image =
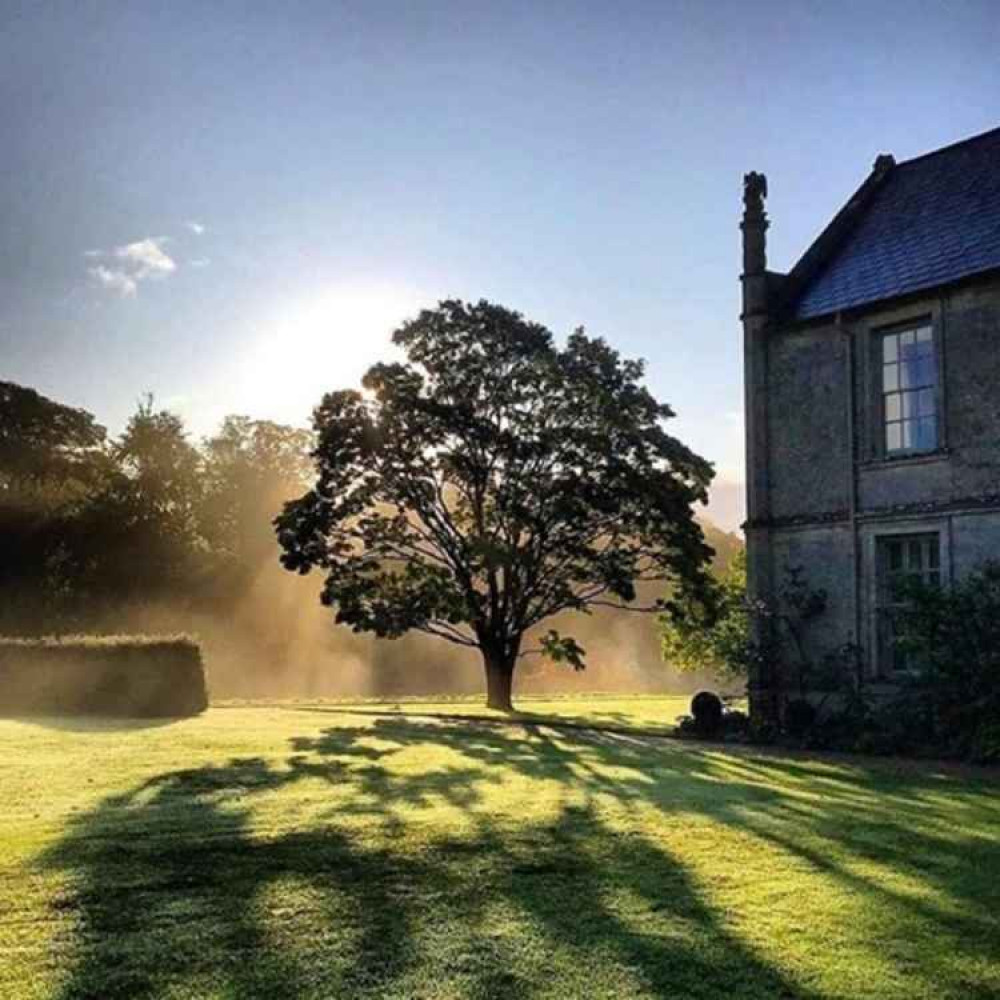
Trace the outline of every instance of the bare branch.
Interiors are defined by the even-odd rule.
[[[639,606],[603,601],[595,600],[588,602],[591,607],[606,607],[621,611],[641,613],[650,613],[664,610],[662,605],[653,605]]]
[[[479,642],[453,629],[445,623],[437,622],[432,622],[414,626],[416,630],[447,640],[455,644],[471,648],[479,648]]]

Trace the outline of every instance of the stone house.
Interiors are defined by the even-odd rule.
[[[753,172],[744,179],[742,314],[745,359],[748,585],[752,597],[774,599],[787,566],[801,566],[808,586],[827,592],[827,609],[804,629],[808,660],[849,643],[860,652],[853,666],[870,690],[887,690],[910,665],[893,640],[893,581],[906,575],[945,583],[989,558],[1000,559],[1000,128],[904,162],[880,154],[869,175],[788,274],[766,270],[766,178]],[[764,666],[751,681],[751,700],[763,712],[774,705],[774,671]]]

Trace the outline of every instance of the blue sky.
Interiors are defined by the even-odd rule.
[[[145,390],[184,415],[195,434],[206,433],[229,411],[303,423],[322,390],[355,383],[368,363],[384,355],[394,321],[441,297],[489,298],[518,309],[562,335],[578,325],[649,361],[649,383],[680,414],[672,429],[719,467],[716,516],[736,524],[742,452],[738,228],[742,174],[754,168],[769,175],[770,265],[786,270],[885,150],[903,159],[1000,124],[1000,11],[994,2],[602,3],[105,3],[8,3],[0,14],[1,146],[6,164],[0,176],[0,375],[91,410],[117,430]]]

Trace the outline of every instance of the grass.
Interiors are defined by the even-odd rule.
[[[481,694],[429,698],[409,696],[393,702],[378,698],[333,700],[327,699],[278,701],[267,703],[259,701],[232,701],[219,703],[220,707],[228,708],[270,706],[290,709],[317,708],[355,713],[400,714],[410,718],[441,717],[462,721],[478,720],[541,722],[549,721],[667,735],[673,735],[678,717],[690,713],[691,696],[598,694],[578,695],[522,695],[515,698],[517,710],[513,715],[486,708]],[[737,700],[733,705],[745,708],[743,702]]]
[[[996,998],[1000,991],[1000,787],[988,778],[947,776],[886,763],[806,759],[693,746],[643,734],[684,704],[654,699],[532,702],[542,721],[505,722],[461,704],[413,703],[383,714],[371,705],[228,706],[179,723],[0,721],[0,998],[234,998],[656,997],[741,998]],[[543,719],[557,712],[578,722],[592,715],[613,722],[616,733],[556,727]]]

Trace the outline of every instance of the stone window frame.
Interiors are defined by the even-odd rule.
[[[876,535],[876,574],[877,656],[881,676],[892,678],[906,675],[915,669],[913,662],[908,660],[900,665],[901,651],[893,648],[895,641],[893,615],[906,605],[891,592],[895,576],[941,587],[944,572],[941,566],[941,531],[914,532]],[[893,554],[899,554],[901,565],[895,569],[888,563]],[[915,552],[919,555],[916,566],[911,561]]]
[[[891,684],[900,677],[884,664],[881,637],[879,589],[880,583],[880,543],[885,539],[901,536],[923,536],[937,533],[940,583],[947,587],[952,582],[953,574],[951,526],[949,516],[939,516],[886,522],[873,522],[864,526],[862,540],[864,611],[863,619],[867,650],[868,674],[870,680]]]
[[[909,461],[918,462],[946,454],[947,448],[946,372],[942,310],[938,301],[886,311],[872,318],[864,327],[866,361],[863,398],[868,404],[864,406],[865,446],[859,458],[862,463],[873,462],[905,463]],[[937,440],[935,448],[922,450],[913,449],[887,452],[886,441],[883,384],[883,342],[885,334],[895,334],[927,325],[931,328],[937,378],[935,389],[935,400],[937,427]]]
[[[940,383],[932,325],[928,323],[881,331],[878,335],[882,347],[880,400],[883,410],[881,423],[884,436],[881,444],[887,456],[895,458],[918,453],[925,454],[937,451],[939,420],[938,404]],[[887,404],[894,400],[899,411],[891,412]],[[930,441],[922,444],[919,440],[925,431]],[[916,380],[907,384],[906,375]],[[898,443],[891,442],[894,432]]]

